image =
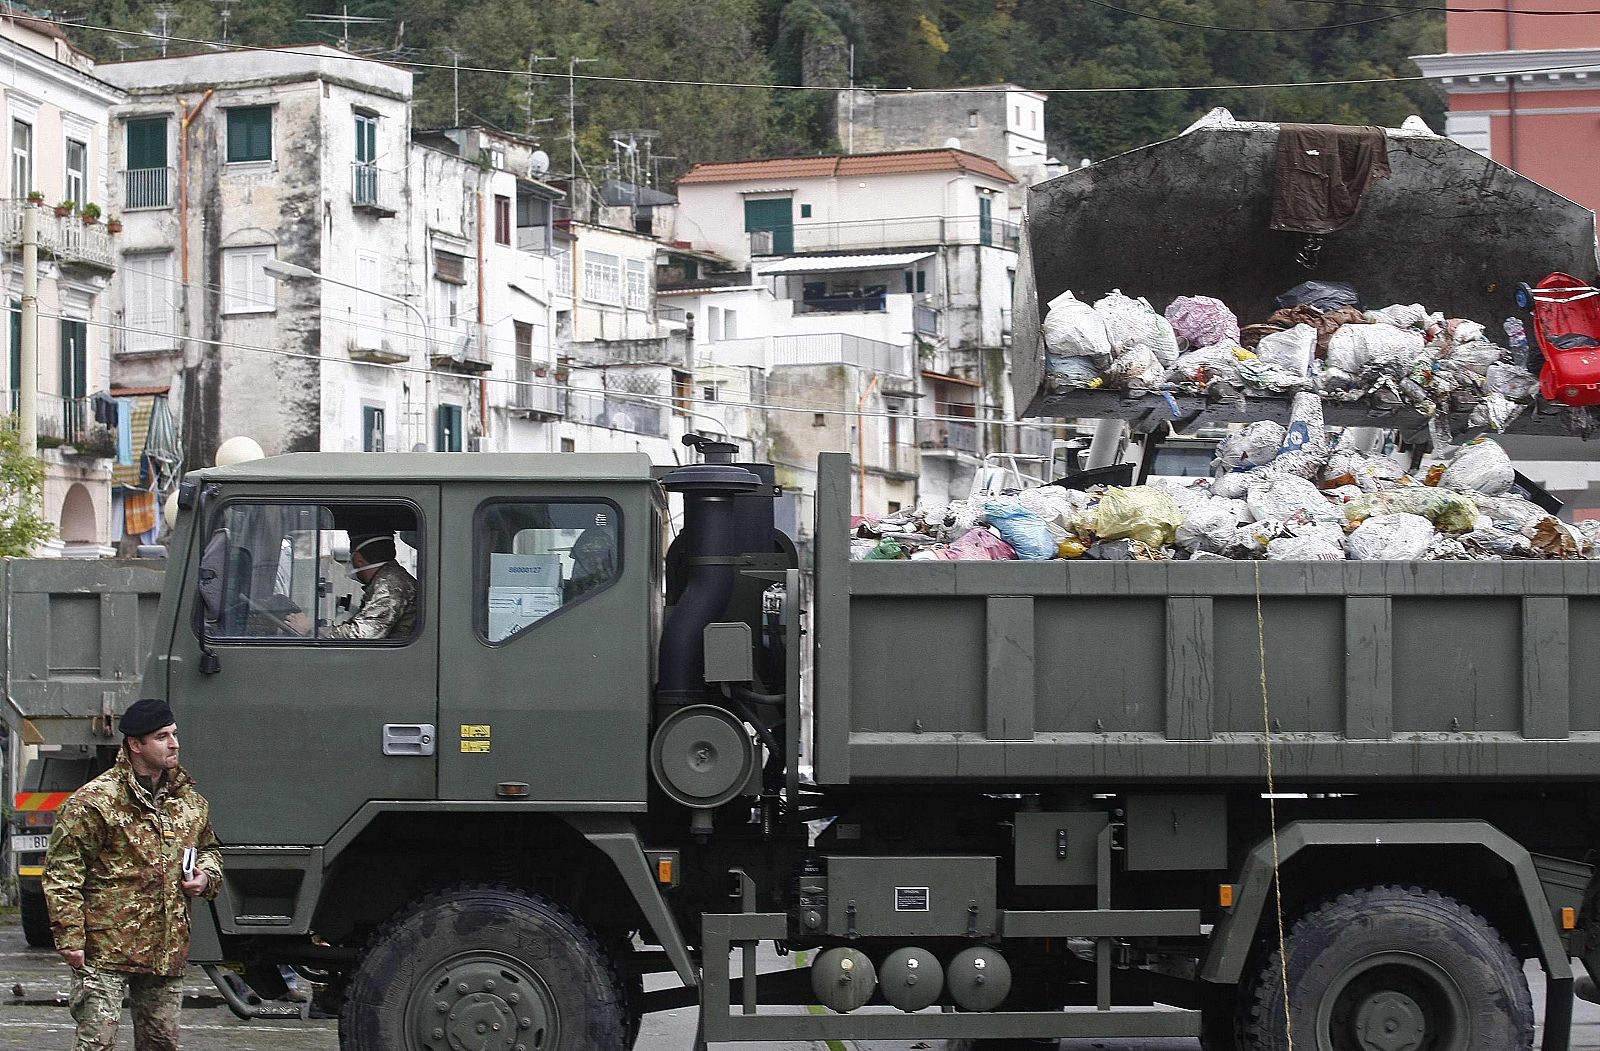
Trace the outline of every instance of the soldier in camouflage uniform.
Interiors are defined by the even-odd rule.
[[[135,1051],[177,1051],[178,1015],[189,944],[189,897],[214,897],[220,887],[223,861],[209,821],[209,806],[178,762],[177,730],[170,708],[161,700],[137,700],[122,717],[123,747],[113,767],[78,790],[61,808],[48,848],[43,882],[57,950],[73,969],[69,1005],[78,1028],[74,1051],[113,1051],[125,995],[132,999]],[[193,875],[185,879],[181,862],[188,847],[197,851]]]
[[[393,535],[376,535],[357,540],[351,552],[352,566],[351,575],[365,585],[362,605],[354,617],[329,629],[319,637],[329,639],[362,640],[366,641],[408,637],[414,633],[416,614],[416,580],[398,563]],[[303,635],[311,633],[311,620],[303,613],[294,613],[284,620],[293,631]]]

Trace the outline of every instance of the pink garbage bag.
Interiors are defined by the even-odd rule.
[[[948,560],[1017,560],[1017,555],[1012,546],[985,528],[975,528],[953,543],[935,551],[936,557]]]
[[[1218,344],[1238,345],[1240,340],[1240,328],[1235,314],[1220,300],[1205,296],[1186,296],[1175,299],[1166,309],[1165,316],[1177,335],[1194,348],[1208,347]]]

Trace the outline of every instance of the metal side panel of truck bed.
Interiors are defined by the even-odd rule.
[[[814,767],[817,783],[970,782],[975,784],[1260,783],[1265,777],[1259,650],[1264,640],[1274,770],[1279,784],[1588,779],[1600,766],[1600,602],[1600,562],[923,562],[849,562],[849,457],[826,453],[819,476],[816,540]]]
[[[115,743],[114,720],[137,690],[151,646],[166,565],[165,560],[7,559],[0,563],[0,621],[4,634],[3,654],[6,720],[29,744],[66,745]]]

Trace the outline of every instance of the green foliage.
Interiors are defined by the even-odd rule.
[[[532,91],[523,77],[436,68],[418,70],[416,127],[441,127],[453,122],[458,86],[462,119],[533,134],[552,144],[558,170],[564,168],[568,60],[574,56],[597,60],[577,66],[579,75],[844,86],[853,45],[856,83],[890,89],[1013,82],[1036,89],[1216,85],[1202,90],[1057,94],[1046,109],[1048,146],[1063,161],[1098,158],[1174,135],[1212,106],[1228,106],[1239,118],[1396,125],[1413,112],[1440,127],[1444,101],[1431,85],[1418,81],[1308,88],[1240,89],[1227,84],[1415,76],[1409,55],[1444,50],[1443,15],[1419,9],[1433,0],[1393,0],[1393,8],[1346,0],[1314,4],[1285,0],[1119,0],[1118,5],[1174,21],[1156,21],[1074,0],[496,0],[352,0],[349,13],[388,21],[352,29],[352,46],[401,61],[450,65],[454,48],[462,65],[527,70],[531,55],[556,57],[536,64]],[[578,150],[590,167],[609,158],[613,130],[658,128],[657,151],[678,158],[668,176],[698,161],[835,149],[832,94],[577,81]],[[333,40],[336,28],[301,21],[307,15],[344,9],[325,0],[256,0],[233,7],[231,40],[259,46]],[[141,32],[156,26],[153,0],[89,0],[79,8],[88,23]],[[168,26],[173,36],[215,40],[220,28],[212,0],[174,0]],[[74,40],[102,58],[118,57],[115,37],[83,30]],[[1174,23],[1280,30],[1364,23],[1312,32],[1218,32]],[[169,54],[197,50],[199,46],[172,41]]]
[[[45,466],[39,458],[24,454],[15,416],[0,418],[0,557],[27,557],[41,543],[53,536],[54,528],[42,512]]]

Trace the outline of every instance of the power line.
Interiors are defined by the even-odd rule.
[[[1384,22],[1421,13],[1427,13],[1433,9],[1409,8],[1385,15],[1354,21],[1322,25],[1282,27],[1233,27],[1212,25],[1171,18],[1166,16],[1119,7],[1101,0],[1083,0],[1083,2],[1115,12],[1169,24],[1211,31],[1242,33],[1282,33],[1330,31]]]
[[[547,79],[564,79],[649,86],[838,93],[839,88],[815,85],[726,81],[704,81],[580,74],[542,73],[526,70],[413,61],[407,62],[389,61],[390,65],[413,70],[442,70]],[[1037,93],[1053,95],[1133,94],[1144,93],[1298,89],[1420,82],[1443,79],[1454,74],[1413,75],[1305,81],[1085,87],[1045,87],[1028,89]],[[126,37],[144,37],[141,33],[101,26],[13,15],[16,21],[32,21]],[[1506,76],[1589,69],[1595,64],[1590,62],[1494,71]],[[242,45],[226,45],[231,50],[300,56],[304,49]],[[1003,94],[1008,88],[990,86],[941,88],[936,90],[957,94]],[[168,41],[208,47],[222,47],[219,41],[173,36]],[[359,62],[377,61],[364,56],[340,53],[326,57]],[[1469,9],[1475,11],[1508,9]]]

